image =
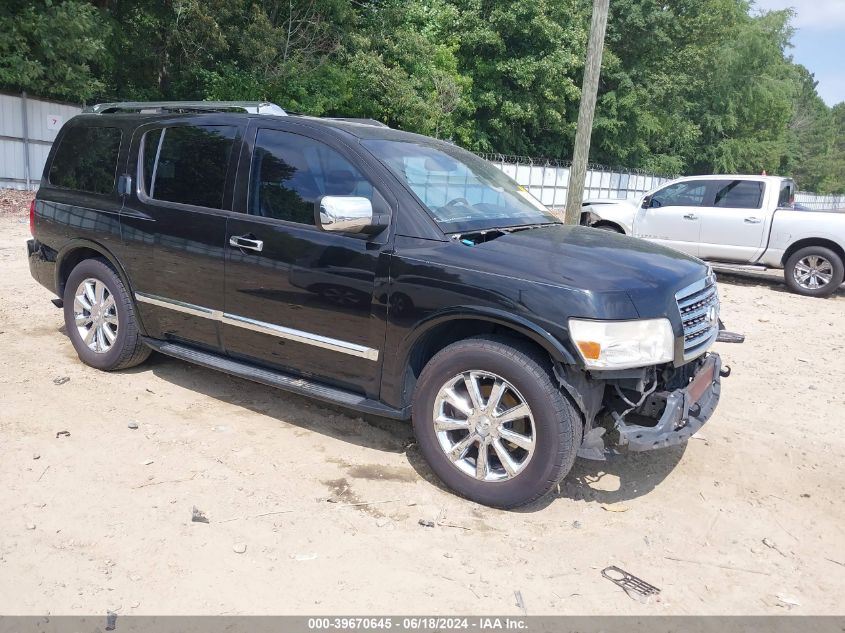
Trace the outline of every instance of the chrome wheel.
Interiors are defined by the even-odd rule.
[[[74,318],[78,333],[80,337],[88,348],[97,353],[107,353],[112,347],[117,337],[119,322],[114,298],[112,294],[103,282],[94,278],[87,278],[78,286],[74,295]]]
[[[834,272],[832,263],[824,257],[817,255],[808,255],[797,262],[793,270],[793,275],[795,280],[800,287],[813,290],[821,288],[827,285],[831,281]]]
[[[455,376],[440,389],[435,400],[433,416],[435,430],[440,446],[455,467],[479,481],[491,482],[506,481],[516,476],[526,468],[534,452],[536,437],[535,426],[531,411],[525,399],[513,385],[498,375],[482,371],[467,371]]]

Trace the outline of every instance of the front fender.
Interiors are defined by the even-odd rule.
[[[453,306],[431,314],[417,324],[413,329],[402,341],[399,352],[405,364],[419,341],[434,328],[450,321],[480,320],[492,323],[513,330],[535,342],[548,352],[556,362],[570,365],[578,363],[574,354],[551,333],[535,323],[521,316],[499,309],[480,306]]]

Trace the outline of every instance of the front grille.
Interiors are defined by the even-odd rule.
[[[719,299],[714,275],[710,274],[704,279],[683,289],[676,294],[676,298],[683,326],[684,338],[684,356],[685,360],[693,358],[704,352],[717,337],[719,326]]]

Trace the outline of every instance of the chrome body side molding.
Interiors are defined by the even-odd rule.
[[[377,361],[379,357],[379,350],[353,343],[291,328],[256,320],[246,317],[153,295],[140,292],[135,292],[136,301],[224,323],[253,331],[358,357],[373,361]]]

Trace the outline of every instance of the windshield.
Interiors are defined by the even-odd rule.
[[[557,223],[557,218],[523,188],[491,164],[464,150],[444,143],[383,140],[362,140],[365,146],[401,180],[406,183],[430,212],[434,219],[445,233],[466,232],[487,229],[538,224]]]

